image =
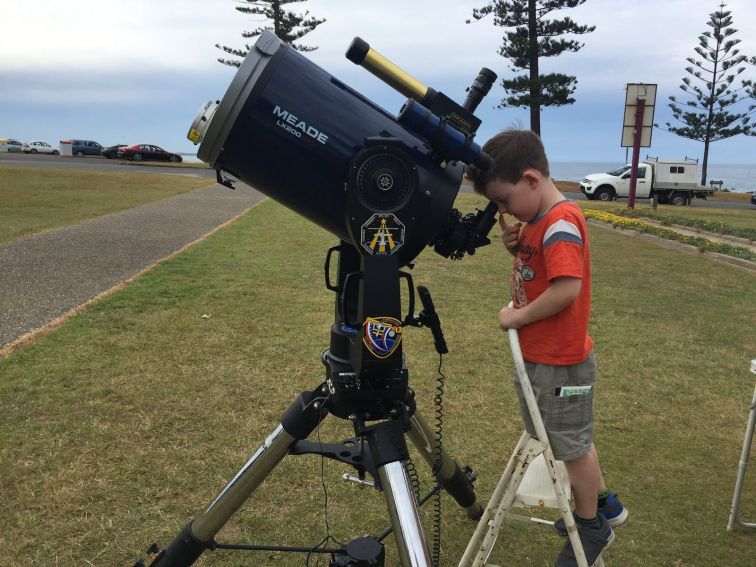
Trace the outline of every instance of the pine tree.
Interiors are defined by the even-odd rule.
[[[263,31],[268,30],[272,31],[282,40],[288,43],[296,50],[305,52],[317,49],[317,47],[300,45],[293,43],[327,20],[308,17],[308,10],[301,15],[283,9],[286,4],[302,2],[307,0],[245,0],[250,6],[238,6],[234,8],[242,13],[263,16],[267,24],[242,33],[243,38],[253,38],[261,35]],[[240,67],[242,61],[252,47],[247,44],[244,49],[236,49],[216,44],[216,47],[231,55],[238,56],[242,60],[218,58],[219,62],[229,66]]]
[[[502,45],[499,50],[500,55],[509,59],[512,65],[510,69],[515,72],[526,70],[530,73],[502,80],[506,96],[499,105],[530,108],[530,128],[540,135],[540,112],[542,107],[567,105],[576,102],[572,96],[577,84],[577,77],[559,73],[539,74],[539,58],[557,56],[566,51],[577,52],[585,45],[575,40],[560,39],[563,34],[585,34],[594,31],[595,26],[580,26],[569,17],[547,20],[545,16],[555,10],[573,8],[582,4],[587,0],[496,0],[482,8],[473,10],[473,18],[480,20],[490,14],[494,14],[494,25],[512,29],[505,32]]]
[[[723,2],[718,11],[711,13],[707,25],[712,29],[703,32],[699,37],[699,45],[693,49],[702,59],[685,58],[690,65],[685,70],[691,77],[683,77],[680,89],[692,98],[682,106],[675,96],[669,96],[673,117],[685,126],[676,126],[666,123],[668,131],[683,137],[704,143],[701,178],[701,186],[706,184],[710,143],[742,134],[755,135],[749,124],[751,111],[756,107],[752,105],[742,112],[734,111],[734,105],[754,95],[750,81],[743,81],[741,87],[733,90],[732,83],[745,70],[745,66],[738,66],[750,61],[736,47],[741,41],[733,37],[737,30],[733,28],[731,12],[725,11]],[[749,62],[756,62],[755,58]]]

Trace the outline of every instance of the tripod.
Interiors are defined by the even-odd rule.
[[[411,482],[403,464],[409,456],[405,435],[411,440],[436,475],[438,483],[476,520],[483,512],[474,492],[472,472],[459,466],[440,446],[431,429],[417,412],[413,393],[408,384],[408,371],[401,349],[401,333],[404,325],[428,326],[433,332],[437,351],[442,355],[447,349],[429,292],[424,288],[418,288],[424,310],[416,318],[414,314],[414,288],[410,274],[400,271],[398,258],[390,255],[360,255],[352,244],[342,241],[340,245],[329,250],[325,262],[326,287],[337,294],[335,323],[332,327],[330,348],[321,356],[328,379],[311,391],[300,394],[283,414],[279,424],[206,508],[178,534],[164,550],[151,547],[150,552],[157,553],[150,565],[156,567],[192,565],[206,549],[271,549],[266,547],[218,545],[215,536],[286,455],[317,454],[354,466],[362,480],[369,473],[385,498],[401,563],[405,567],[430,567],[432,562]],[[375,537],[363,537],[335,550],[320,550],[331,553],[331,567],[383,566],[384,562],[383,544]],[[305,440],[329,413],[352,422],[356,436],[340,444],[320,444]],[[409,314],[400,321],[400,279],[406,280],[409,290]],[[331,259],[339,252],[338,281],[331,283]],[[312,548],[275,548],[282,551],[311,552]]]

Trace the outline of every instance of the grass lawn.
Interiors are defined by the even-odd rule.
[[[750,202],[751,191],[743,192],[721,192],[717,191],[710,199],[714,200],[732,202]]]
[[[60,227],[167,198],[214,184],[209,180],[203,177],[133,173],[121,173],[0,166],[0,243],[48,229]]]
[[[320,357],[328,342],[334,295],[323,287],[324,252],[336,239],[273,201],[265,201],[231,225],[65,323],[62,327],[0,362],[0,565],[130,565],[153,540],[166,545],[186,522],[200,512],[276,426],[280,414],[300,392],[325,379]],[[592,327],[599,368],[596,441],[607,481],[622,497],[632,514],[607,557],[607,565],[627,567],[744,567],[753,565],[754,534],[725,532],[754,382],[748,362],[756,356],[754,275],[701,257],[683,254],[592,226],[594,297]],[[507,301],[511,259],[496,244],[456,263],[426,251],[418,259],[413,278],[432,291],[450,350],[443,363],[446,385],[443,439],[448,452],[477,471],[479,499],[487,501],[521,432],[509,351],[495,315]],[[388,522],[382,494],[341,481],[346,465],[309,456],[287,458],[219,534],[218,541],[298,545],[316,544],[325,534],[323,477],[328,490],[328,520],[331,535],[339,541],[384,530]],[[545,527],[515,523],[504,527],[490,561],[502,565],[551,566],[563,542]],[[437,362],[430,331],[411,328],[404,333],[405,351],[421,412],[431,422]],[[442,565],[455,566],[476,526],[444,495]],[[200,565],[304,565],[304,555],[218,552],[203,555]],[[756,517],[756,464],[752,464],[744,490],[742,513],[746,521]],[[334,442],[353,434],[347,423],[331,417],[320,428],[320,439]],[[387,567],[398,565],[392,536],[387,539]],[[415,460],[424,489],[429,486],[429,472],[419,457]],[[465,211],[484,204],[477,197],[463,195]]]

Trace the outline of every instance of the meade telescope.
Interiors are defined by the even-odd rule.
[[[309,392],[302,393],[283,414],[281,422],[214,500],[162,550],[154,548],[153,566],[191,565],[206,549],[224,548],[213,537],[287,454],[317,453],[355,467],[363,480],[368,473],[385,496],[402,566],[431,567],[431,558],[405,465],[408,455],[405,433],[431,467],[438,483],[474,518],[483,511],[475,496],[470,471],[459,466],[441,447],[440,438],[418,415],[401,344],[405,326],[430,327],[438,353],[447,352],[441,327],[428,289],[417,287],[423,310],[415,314],[415,286],[408,270],[414,258],[428,245],[447,258],[458,259],[489,242],[486,236],[495,221],[496,206],[464,215],[452,207],[467,163],[486,169],[489,160],[472,139],[481,121],[472,113],[495,79],[495,74],[483,68],[469,89],[463,106],[417,81],[356,37],[345,55],[409,98],[395,117],[305,58],[270,32],[264,32],[249,52],[221,101],[206,103],[197,114],[187,137],[199,146],[198,157],[216,169],[219,182],[232,188],[236,177],[328,231],[341,241],[325,255],[325,285],[337,295],[329,347],[321,357],[327,379]],[[383,545],[378,538],[364,537],[331,552],[331,566],[383,565]],[[329,412],[354,424],[355,438],[336,447],[305,441]],[[406,314],[402,310],[402,287],[408,299]],[[255,546],[230,546],[226,548],[269,549]],[[280,550],[303,552],[303,548]]]

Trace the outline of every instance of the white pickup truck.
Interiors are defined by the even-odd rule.
[[[715,190],[697,185],[697,160],[687,159],[683,161],[661,161],[656,158],[648,158],[643,162],[639,162],[635,198],[657,198],[658,202],[676,205],[688,205],[693,197],[704,198],[713,194]],[[631,164],[627,164],[607,173],[590,174],[580,182],[580,191],[592,200],[610,201],[618,198],[628,197],[631,173]]]

